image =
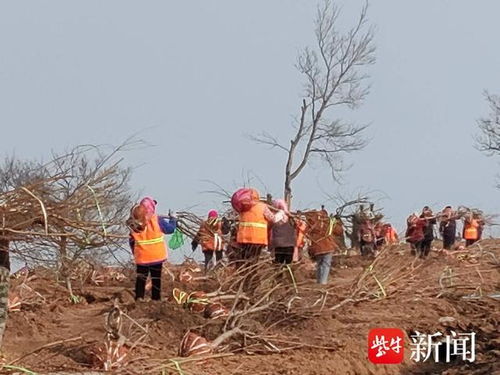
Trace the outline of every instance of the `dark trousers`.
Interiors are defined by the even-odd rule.
[[[414,255],[421,256],[422,252],[423,244],[424,240],[419,240],[421,241],[412,242],[410,243],[411,247],[411,254]]]
[[[244,271],[258,263],[264,245],[248,244],[239,244],[238,255],[238,261],[235,266],[240,270]],[[243,290],[250,293],[252,291],[261,283],[261,279],[259,274],[255,272],[244,272],[243,286]]]
[[[362,256],[364,256],[373,255],[375,250],[375,243],[373,242],[367,242],[363,240],[361,240],[360,243],[360,252]]]
[[[450,250],[454,244],[455,242],[455,236],[456,235],[452,234],[443,233],[443,248],[447,250]]]
[[[204,258],[205,271],[206,271],[210,262],[212,261],[215,252],[215,256],[216,262],[219,262],[221,260],[222,260],[223,255],[223,251],[221,250],[217,251],[207,250],[203,250]]]
[[[251,263],[255,263],[258,261],[263,248],[265,247],[264,245],[248,244],[241,244],[239,249],[240,255],[239,257],[242,261]]]
[[[293,260],[293,257],[294,247],[277,247],[279,248],[275,248],[274,253],[275,251],[275,263],[282,264],[291,264]]]
[[[475,239],[467,239],[466,242],[466,247],[468,247],[472,245],[473,244],[479,240]]]
[[[420,252],[421,250],[420,256],[427,256],[430,252],[431,247],[433,239],[425,239],[421,241],[420,248]]]
[[[152,284],[152,300],[161,300],[161,278],[163,262],[159,264],[151,265],[147,266],[143,265],[137,265],[137,274],[135,290],[135,299],[143,299],[145,294],[145,286],[149,274],[151,276]]]

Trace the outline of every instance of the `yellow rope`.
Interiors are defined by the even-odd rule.
[[[298,292],[298,288],[296,283],[295,278],[290,266],[287,263],[286,267],[288,270],[290,274],[294,287],[296,294],[300,293]]]
[[[170,359],[171,362],[174,363],[175,366],[180,375],[184,375],[184,374],[181,367],[179,362],[173,359]]]
[[[102,212],[95,191],[90,185],[86,184],[87,187],[91,192],[92,193],[95,200],[96,205],[103,230],[103,234],[105,238],[107,235],[106,227],[104,223]]]
[[[377,283],[384,297],[387,297],[386,291],[381,283],[375,275],[375,272],[374,274],[373,269],[370,269],[370,273]]]

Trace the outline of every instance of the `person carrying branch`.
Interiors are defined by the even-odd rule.
[[[268,246],[268,234],[269,224],[273,223],[276,219],[274,214],[269,208],[266,203],[260,201],[259,193],[254,189],[246,189],[245,188],[237,191],[232,198],[232,205],[239,214],[239,218],[236,239],[238,246],[239,257],[241,262],[255,262],[259,259],[262,249]]]
[[[270,244],[269,248],[274,251],[275,257],[275,263],[288,265],[292,263],[294,254],[294,250],[297,244],[297,233],[298,229],[290,217],[288,206],[284,200],[281,199],[273,201],[273,206],[279,211],[274,215],[278,220],[272,224]]]
[[[129,243],[132,250],[137,268],[137,273],[135,289],[135,299],[140,300],[144,298],[147,279],[150,275],[152,283],[152,300],[161,300],[161,277],[163,264],[167,258],[167,246],[164,240],[164,235],[173,233],[176,228],[176,218],[169,214],[169,217],[157,216],[156,209],[157,202],[150,197],[146,197],[140,201],[140,203],[132,208],[130,217],[127,221],[127,224],[130,229]]]
[[[393,245],[398,243],[399,239],[398,234],[394,227],[389,223],[384,223],[383,226],[384,243],[387,245]]]
[[[318,211],[311,211],[306,214],[308,225],[308,238],[310,243],[308,249],[311,258],[316,261],[316,275],[317,283],[321,285],[327,285],[333,257],[333,253],[339,249],[335,239],[334,224],[333,220],[329,216],[325,208]]]
[[[463,237],[466,242],[466,248],[477,242],[479,238],[479,234],[480,230],[479,229],[480,225],[478,221],[474,216],[472,212],[468,212],[464,217],[463,233]]]
[[[358,241],[360,245],[360,251],[362,256],[375,255],[376,251],[376,235],[374,227],[372,221],[367,218],[360,223],[358,230]]]
[[[453,246],[455,242],[456,238],[456,223],[457,215],[453,211],[451,206],[446,206],[439,216],[440,216],[440,220],[439,231],[442,237],[443,241],[443,248],[446,250],[450,250]]]
[[[427,256],[430,252],[431,247],[434,239],[434,226],[437,222],[436,217],[433,216],[433,213],[429,206],[425,206],[422,211],[420,218],[425,220],[424,234],[424,238],[421,245],[422,249],[422,256]]]
[[[411,254],[421,257],[423,253],[423,242],[425,238],[425,234],[424,232],[426,225],[426,219],[420,218],[415,214],[411,214],[407,220],[406,240],[411,246]]]
[[[217,211],[211,210],[208,214],[208,218],[201,225],[196,235],[191,244],[192,250],[195,251],[199,244],[201,246],[204,257],[205,272],[208,272],[209,265],[212,261],[215,253],[215,265],[222,260],[223,254],[224,243],[222,235],[223,235],[223,229],[222,222],[219,218]]]

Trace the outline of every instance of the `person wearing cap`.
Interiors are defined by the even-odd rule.
[[[192,250],[195,251],[199,244],[201,246],[204,257],[205,272],[208,272],[208,265],[212,262],[215,252],[215,264],[221,261],[223,256],[224,240],[223,242],[222,223],[216,210],[209,211],[207,220],[203,221],[196,235],[191,244]]]
[[[148,196],[132,208],[130,217],[127,221],[130,231],[129,243],[133,253],[135,262],[137,266],[137,273],[135,289],[135,299],[140,300],[144,298],[147,279],[150,275],[152,283],[152,300],[161,300],[161,277],[163,264],[167,258],[167,246],[164,240],[164,235],[173,233],[176,228],[176,219],[171,214],[169,217],[157,216],[156,209],[157,202]]]

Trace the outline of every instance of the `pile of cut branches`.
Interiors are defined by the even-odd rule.
[[[356,278],[351,287],[353,298],[367,297],[376,299],[392,297],[400,293],[421,297],[439,298],[444,296],[451,297],[478,298],[498,293],[500,286],[499,280],[500,268],[500,248],[479,243],[464,250],[456,251],[441,250],[437,255],[446,260],[446,264],[438,274],[434,268],[427,272],[429,259],[419,259],[409,254],[406,246],[395,246],[385,248],[364,271]]]
[[[99,250],[116,249],[126,236],[124,221],[127,216],[132,199],[128,184],[130,176],[130,169],[121,167],[119,153],[129,146],[129,142],[107,152],[105,149],[93,146],[79,146],[63,154],[54,154],[49,162],[37,161],[22,161],[8,157],[0,167],[0,240],[10,242],[13,253],[28,264],[51,264],[59,266],[66,265],[90,252],[96,255]]]

